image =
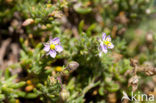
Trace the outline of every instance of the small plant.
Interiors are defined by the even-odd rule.
[[[139,95],[143,93],[148,95],[155,94],[155,89],[156,59],[156,38],[155,34],[156,30],[155,22],[155,4],[154,0],[0,0],[0,70],[1,68],[0,75],[1,79],[0,84],[0,102],[3,103],[60,103],[121,103],[121,98],[123,103],[128,101],[126,99],[122,99],[123,94],[130,98],[132,97],[131,93],[136,94],[136,99],[143,100]]]

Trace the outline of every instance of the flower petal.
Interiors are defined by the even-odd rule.
[[[42,49],[47,52],[50,50],[50,45],[46,44],[43,45],[46,46]]]
[[[102,55],[102,52],[99,52],[99,57],[103,56]]]
[[[102,45],[100,44],[102,51],[102,52],[107,53],[107,51],[108,51],[106,46],[104,45]]]
[[[113,49],[114,47],[115,46],[111,43],[108,47],[108,48]]]
[[[56,51],[55,50],[51,50],[50,49],[49,54],[52,58],[55,58],[56,56]]]
[[[104,50],[103,48],[103,52],[106,53],[108,53],[106,52],[108,51],[106,47]]]
[[[63,51],[63,47],[60,45],[56,45],[55,48],[56,51],[60,53],[61,52]]]
[[[102,40],[105,40],[106,38],[106,33],[103,33],[102,36]]]
[[[60,43],[60,39],[57,37],[55,38],[50,40],[50,44],[59,44]]]
[[[106,37],[106,41],[111,41],[111,39],[110,35]]]

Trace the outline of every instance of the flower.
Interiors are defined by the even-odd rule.
[[[60,40],[57,36],[56,38],[50,39],[49,42],[44,44],[44,46],[45,46],[43,50],[47,52],[47,54],[51,56],[53,58],[55,58],[58,51],[58,53],[59,53],[63,51],[63,48],[60,44]]]
[[[115,46],[111,43],[111,39],[110,35],[108,36],[106,36],[106,33],[103,33],[102,35],[102,39],[100,39],[100,44],[99,49],[100,51],[99,56],[103,55],[102,54],[102,52],[107,53],[108,49],[107,51],[108,47],[109,49],[113,49],[114,47]]]

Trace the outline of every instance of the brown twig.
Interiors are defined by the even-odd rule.
[[[131,61],[131,65],[133,68],[133,70],[129,71],[128,70],[128,74],[132,74],[133,75],[129,80],[128,86],[132,86],[132,90],[135,91],[137,89],[139,78],[137,75],[137,72],[144,72],[147,76],[151,76],[156,75],[156,68],[151,65],[146,65],[140,66],[138,65],[138,61],[133,59],[129,60]]]
[[[3,63],[3,59],[5,55],[7,48],[11,41],[11,39],[9,37],[8,39],[3,41],[0,49],[0,67]]]

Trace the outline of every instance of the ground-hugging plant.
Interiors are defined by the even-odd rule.
[[[117,103],[121,102],[122,94],[124,90],[131,97],[131,91],[140,92],[144,92],[141,87],[145,82],[151,80],[151,77],[147,77],[147,75],[155,75],[155,70],[154,66],[156,65],[155,60],[155,39],[156,41],[154,30],[146,35],[146,31],[140,33],[139,31],[135,30],[141,21],[143,21],[150,14],[154,13],[153,4],[154,6],[153,0],[84,0],[10,0],[0,0],[0,34],[2,34],[0,39],[13,38],[12,43],[16,42],[20,47],[19,59],[17,63],[10,65],[1,76],[0,91],[0,98],[1,102],[17,103],[21,102],[22,103],[40,102],[47,103],[89,103],[87,102],[96,103]],[[130,60],[132,58],[138,59],[137,71],[134,76],[134,66]],[[13,70],[14,72],[18,69],[22,70],[14,76]],[[146,81],[134,83],[134,80]],[[151,65],[149,67],[145,64]],[[140,29],[144,31],[144,28]],[[142,49],[139,47],[145,47]],[[4,57],[8,59],[8,56]],[[147,68],[141,68],[147,66]]]

